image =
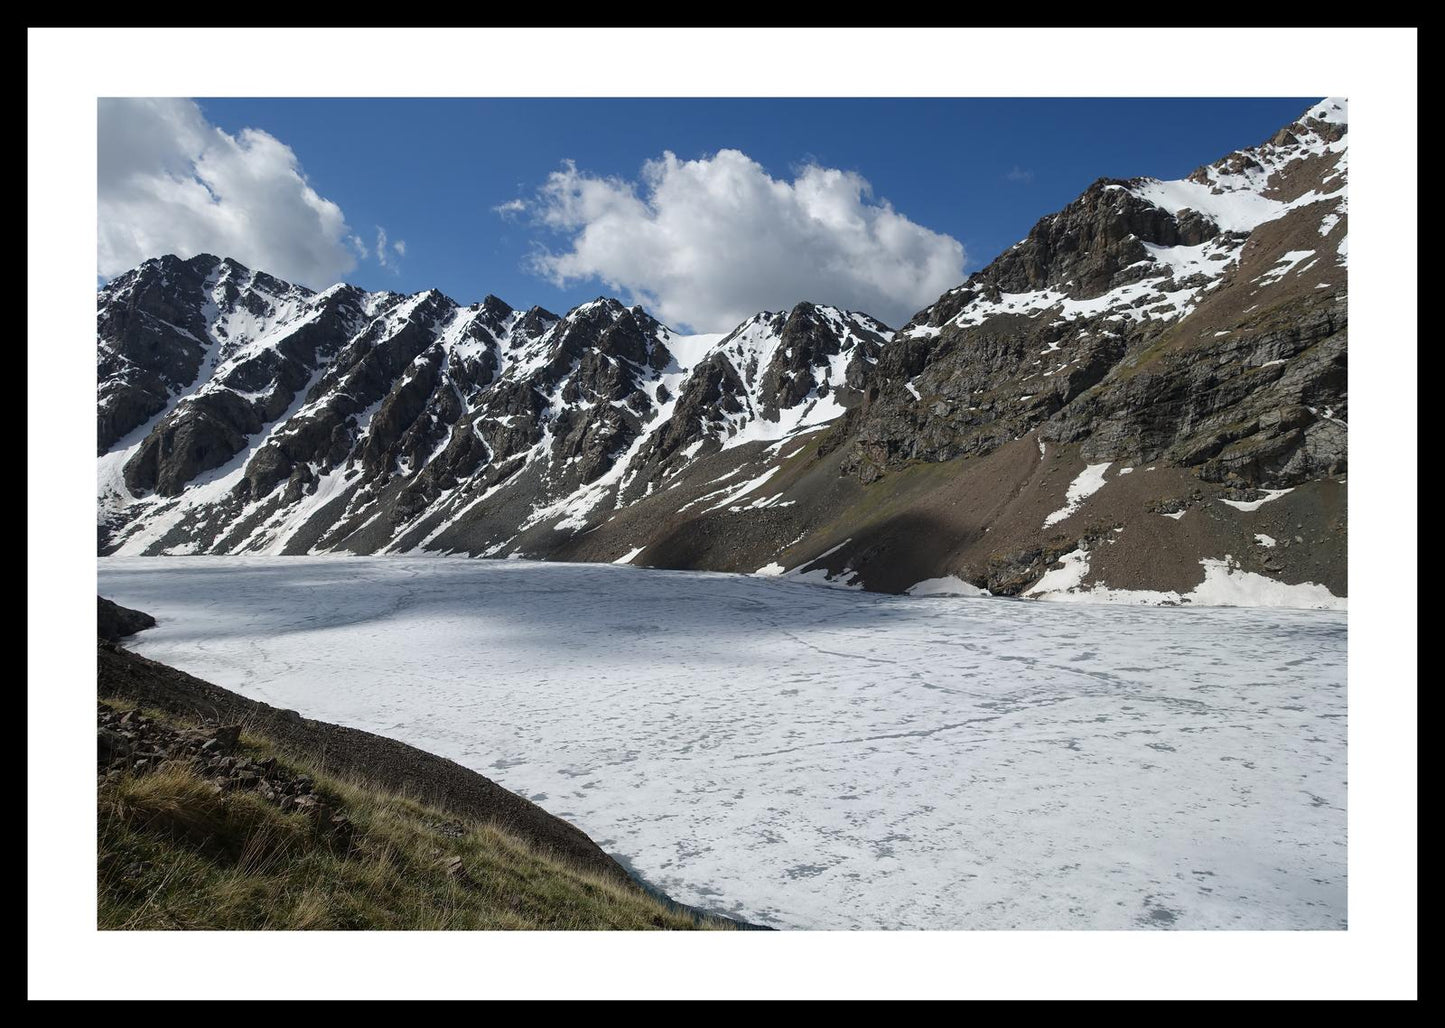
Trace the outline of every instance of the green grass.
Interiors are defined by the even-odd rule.
[[[302,762],[284,760],[289,769],[314,777],[320,792],[352,820],[355,829],[348,845],[318,830],[302,813],[286,813],[258,796],[243,792],[220,792],[186,766],[174,763],[146,776],[123,776],[98,790],[98,924],[101,929],[569,929],[690,929],[699,927],[688,914],[673,911],[638,888],[569,866],[491,824],[472,822],[380,790],[326,776]],[[255,756],[271,755],[265,740],[243,734],[242,749]],[[448,873],[448,861],[460,857],[462,874]]]

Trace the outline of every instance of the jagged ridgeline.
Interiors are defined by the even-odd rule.
[[[1311,582],[1341,597],[1345,588],[1347,119],[1343,100],[1325,100],[1261,145],[1231,154],[1179,181],[1103,179],[896,332],[866,314],[809,303],[752,317],[727,334],[681,335],[640,308],[602,297],[564,314],[513,308],[494,296],[465,307],[434,290],[407,297],[341,285],[316,293],[214,256],[156,258],[108,283],[98,294],[99,549],[102,554],[441,552],[776,573],[878,590],[1125,595],[1199,602],[1227,580],[1283,589]]]

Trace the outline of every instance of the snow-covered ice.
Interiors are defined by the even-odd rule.
[[[135,650],[266,702],[406,741],[464,763],[569,820],[677,900],[777,926],[811,928],[1056,929],[1172,928],[1343,929],[1346,920],[1345,615],[1339,612],[1046,604],[990,598],[900,597],[816,588],[775,578],[578,565],[424,557],[102,558],[99,593],[157,616],[160,625],[132,640]]]

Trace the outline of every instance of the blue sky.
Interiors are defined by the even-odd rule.
[[[201,248],[212,235],[248,264],[265,259],[316,287],[332,274],[368,288],[410,292],[434,286],[463,303],[493,292],[517,307],[540,304],[557,312],[604,292],[647,303],[668,321],[716,330],[742,309],[778,308],[804,298],[861,307],[895,323],[1023,236],[1038,218],[1065,205],[1098,176],[1176,178],[1234,149],[1261,142],[1319,98],[1257,99],[635,99],[197,99],[198,110],[137,113],[101,102],[102,274],[111,273],[151,250]],[[207,229],[185,220],[208,200],[239,205],[254,230],[249,238],[229,221]],[[187,179],[186,161],[206,188],[195,200],[153,211],[155,183]],[[644,165],[667,152],[677,159],[645,178]],[[133,184],[149,169],[164,169],[144,190]]]

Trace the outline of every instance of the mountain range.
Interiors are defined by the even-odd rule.
[[[103,285],[98,294],[98,547],[101,554],[449,553],[748,572],[878,591],[1010,595],[1140,602],[1340,606],[1346,593],[1347,345],[1347,118],[1344,100],[1327,99],[1259,145],[1229,154],[1179,181],[1100,179],[989,264],[894,330],[866,314],[808,302],[753,316],[726,334],[680,334],[637,306],[603,296],[565,313],[515,309],[493,295],[466,307],[434,290],[409,296],[339,284],[318,293],[215,255],[154,258]]]

